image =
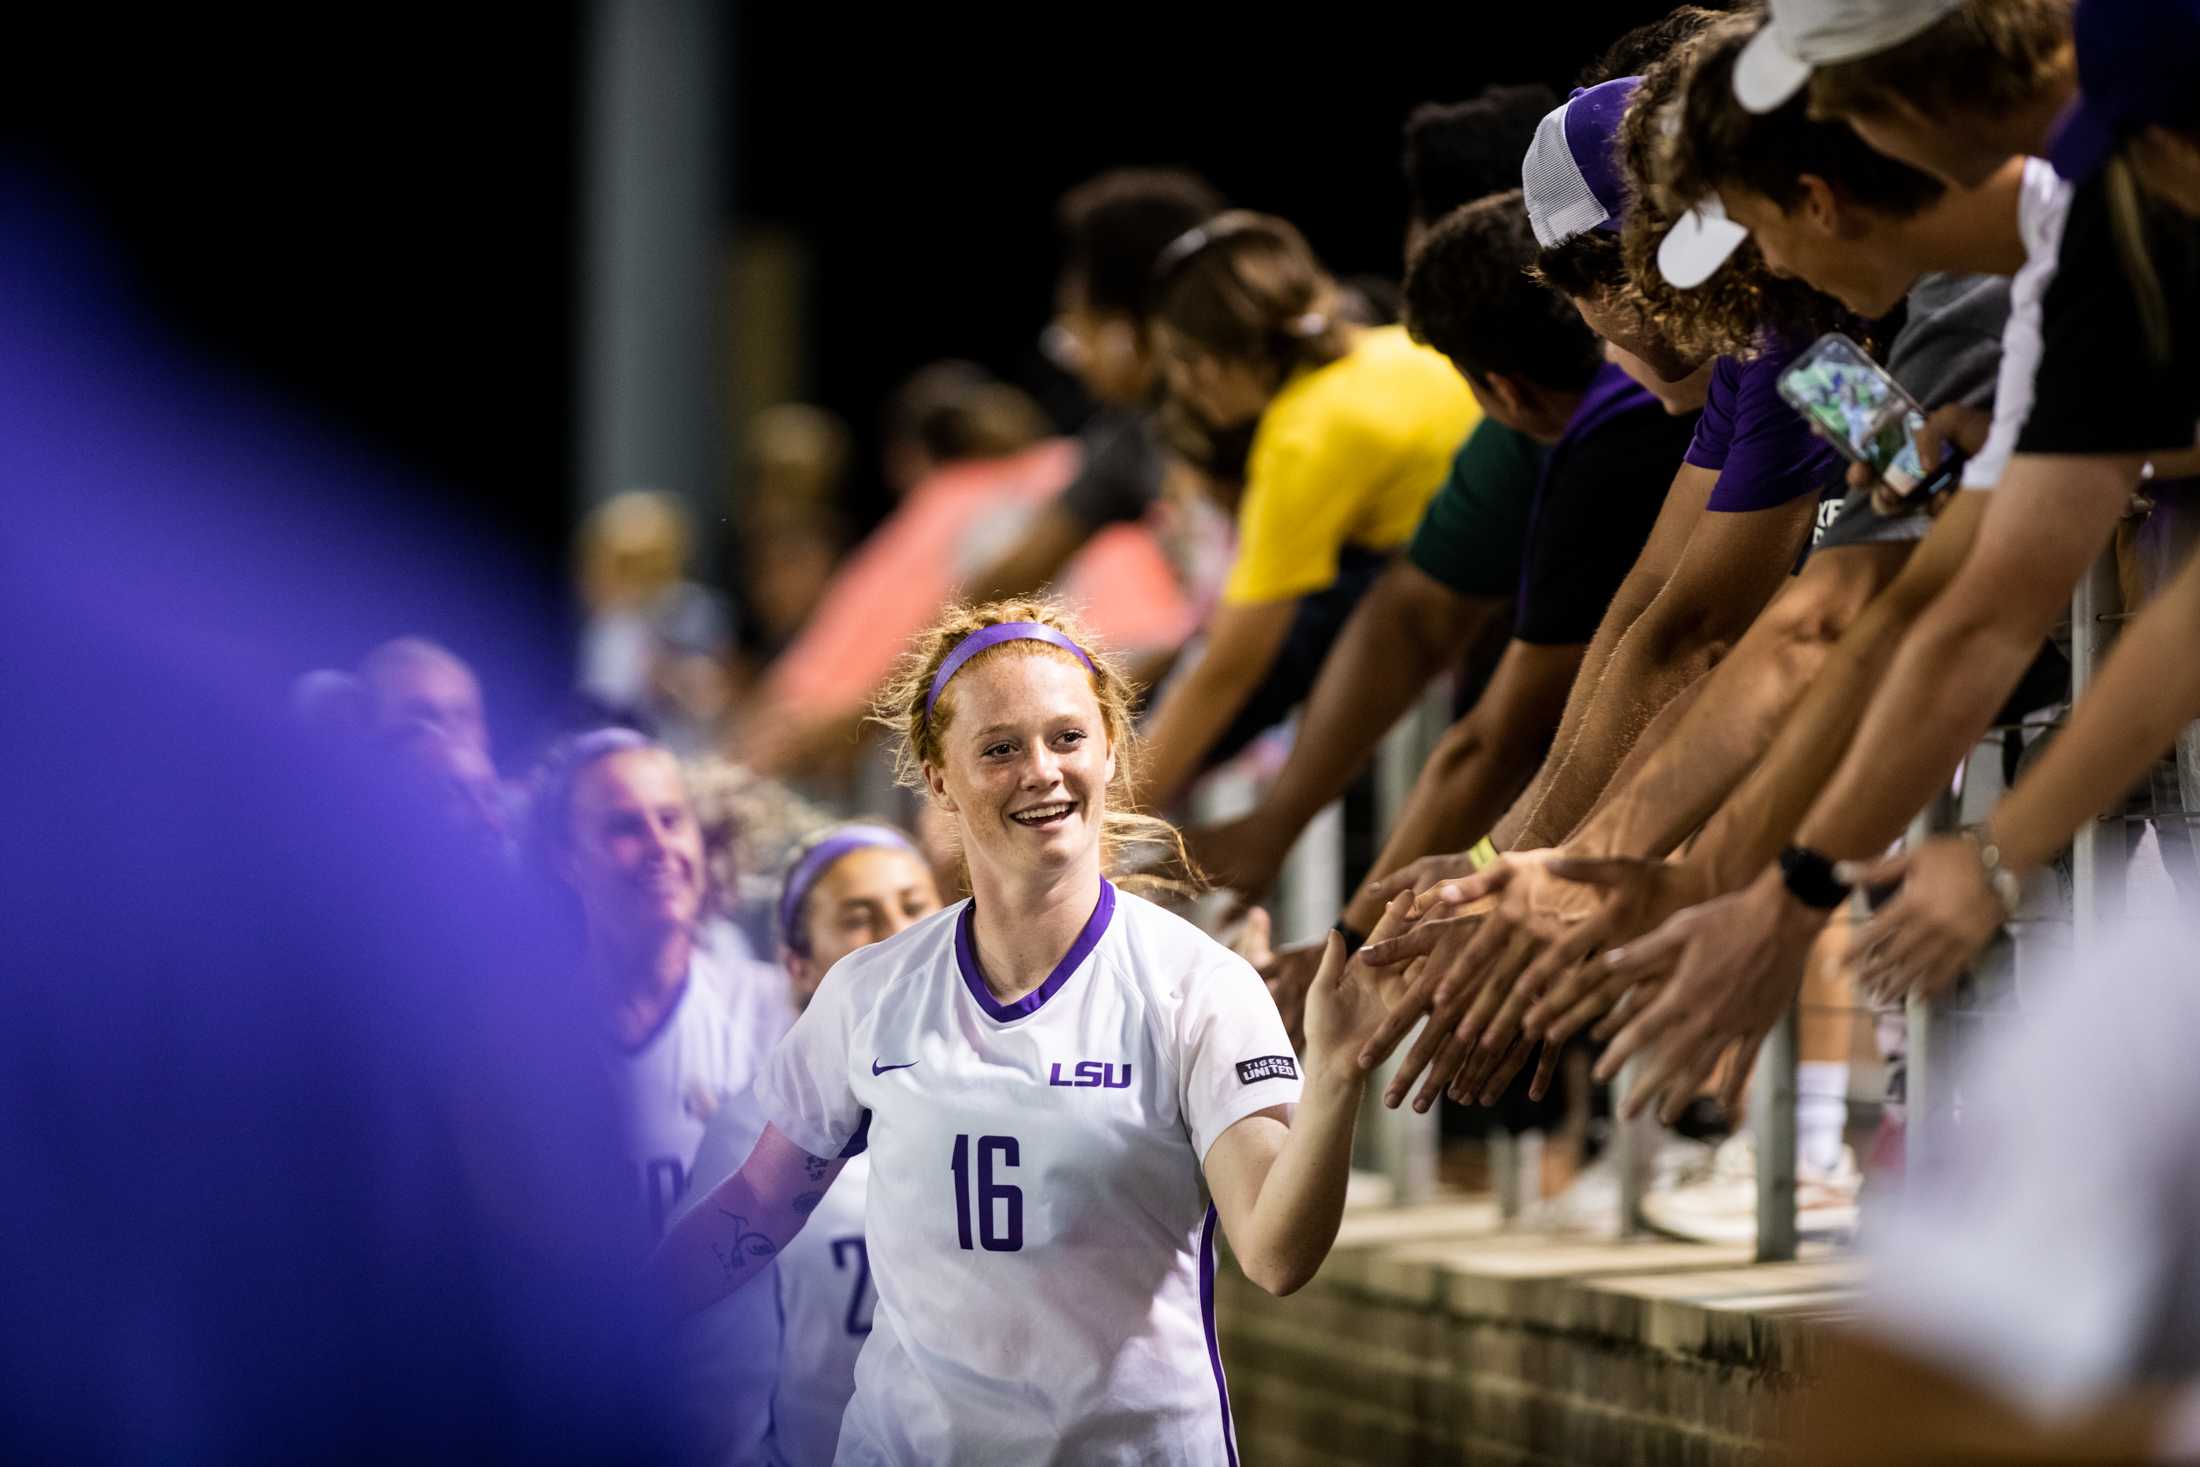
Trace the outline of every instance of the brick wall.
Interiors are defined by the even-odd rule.
[[[1731,1251],[1667,1243],[1592,1244],[1449,1229],[1396,1241],[1347,1237],[1315,1283],[1290,1300],[1271,1299],[1226,1266],[1218,1283],[1219,1327],[1245,1467],[1292,1467],[1296,1464],[1629,1464],[1730,1467],[1774,1461],[1784,1405],[1809,1370],[1821,1321],[1840,1312],[1851,1280],[1846,1262],[1820,1260],[1751,1267]]]

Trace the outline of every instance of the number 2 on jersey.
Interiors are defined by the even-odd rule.
[[[982,1136],[976,1138],[976,1180],[975,1201],[978,1241],[987,1251],[1020,1251],[1023,1245],[1022,1200],[1020,1188],[994,1182],[995,1159],[1005,1169],[1018,1168],[1020,1151],[1016,1137]],[[955,1185],[959,1245],[964,1251],[973,1249],[971,1162],[972,1138],[966,1134],[956,1136],[951,1164]],[[997,1206],[1006,1216],[998,1232],[995,1228]]]
[[[835,1267],[845,1272],[851,1259],[855,1265],[855,1277],[845,1318],[845,1331],[852,1336],[866,1336],[872,1331],[870,1273],[866,1242],[862,1235],[854,1235],[831,1239],[831,1252]]]

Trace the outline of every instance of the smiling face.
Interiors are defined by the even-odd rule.
[[[579,897],[591,935],[630,942],[676,927],[691,927],[700,919],[705,870],[702,836],[677,761],[662,748],[623,750],[598,759],[581,771],[574,781],[561,873]]]
[[[1885,217],[1853,205],[1844,205],[1824,181],[1806,174],[1801,181],[1802,194],[1794,211],[1784,211],[1770,199],[1738,184],[1725,184],[1720,192],[1730,218],[1748,228],[1767,267],[1775,274],[1797,278],[1869,320],[1884,316],[1903,300],[1920,271],[1902,261],[1898,247],[1899,230]]]
[[[894,935],[942,906],[931,871],[916,854],[894,847],[878,846],[855,849],[835,862],[814,882],[803,902],[801,920],[809,948],[808,954],[789,954],[787,963],[798,1007],[806,1006],[829,967],[850,953]]]
[[[934,799],[954,816],[973,875],[989,871],[1008,881],[1066,871],[1086,862],[1096,867],[1108,786],[1116,766],[1090,673],[1068,654],[1036,642],[1009,642],[974,658],[956,674],[936,706],[938,762],[925,765],[926,782]]]

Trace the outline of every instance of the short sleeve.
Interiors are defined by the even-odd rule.
[[[1532,504],[1545,451],[1534,440],[1488,418],[1477,426],[1455,456],[1449,476],[1429,504],[1408,547],[1408,558],[1420,570],[1458,595],[1474,598],[1510,598],[1518,583]]]
[[[1279,405],[1262,424],[1249,460],[1247,484],[1239,506],[1237,552],[1222,595],[1225,604],[1246,605],[1296,598],[1324,588],[1335,580],[1341,551],[1363,496],[1353,490],[1349,468],[1352,458],[1335,423],[1324,432],[1314,423],[1301,421],[1298,404]]]
[[[2019,221],[2028,257],[2011,282],[2011,310],[2005,325],[1989,433],[1983,446],[1965,465],[1961,482],[1965,489],[1992,490],[1998,483],[2031,412],[2035,382],[2043,351],[2043,299],[2055,273],[2060,244],[2073,193],[2044,163],[2033,159],[2026,164],[2024,188],[2019,201]]]
[[[1234,958],[1203,971],[1190,980],[1178,1010],[1177,1035],[1182,1112],[1202,1165],[1212,1144],[1237,1121],[1273,1106],[1297,1102],[1302,1086],[1298,1063],[1272,997],[1250,965]]]
[[[762,1116],[797,1146],[817,1157],[838,1157],[862,1130],[867,1116],[852,1092],[848,1056],[856,1016],[852,1004],[855,976],[845,959],[828,971],[817,993],[769,1058],[756,1089]]]
[[[1815,496],[1843,471],[1838,454],[1814,434],[1806,420],[1778,395],[1777,378],[1797,353],[1788,349],[1770,349],[1738,367],[1734,374],[1729,431],[1720,463],[1706,463],[1692,444],[1688,457],[1690,463],[1718,469],[1720,476],[1707,501],[1708,511],[1744,513],[1780,507],[1806,495]],[[1700,444],[1713,412],[1708,402],[1696,442]]]
[[[1741,365],[1730,357],[1721,357],[1714,364],[1705,404],[1702,409],[1689,447],[1684,456],[1687,464],[1716,471],[1725,468],[1733,437]]]

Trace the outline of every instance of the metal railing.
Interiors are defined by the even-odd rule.
[[[1751,1083],[1750,1125],[1756,1157],[1757,1208],[1755,1256],[1762,1261],[1793,1259],[1798,1251],[1797,1144],[1799,1003],[1779,1022],[1759,1051]],[[1961,1027],[2007,996],[1991,977],[1966,985],[1962,999],[1928,1003],[1913,998],[1906,1006],[1905,1143],[1911,1165],[1930,1165],[1944,1153],[1955,1114],[1954,1076]],[[1302,835],[1285,862],[1274,916],[1278,942],[1317,937],[1345,900],[1342,806],[1332,804]],[[1394,1206],[1426,1200],[1434,1193],[1438,1152],[1438,1108],[1423,1114],[1380,1106],[1394,1060],[1369,1085],[1358,1162],[1387,1177]],[[2127,847],[2123,815],[2089,821],[2074,841],[2073,941],[2094,944],[2122,914]],[[1382,741],[1375,762],[1376,826],[1388,832],[1450,717],[1448,687],[1435,687]],[[2072,605],[2072,701],[2094,682],[2123,611],[2114,550],[2105,552],[2078,587]],[[1491,1143],[1492,1181],[1503,1217],[1515,1218],[1536,1194],[1540,1157],[1535,1138],[1500,1134]],[[1644,1131],[1616,1120],[1610,1135],[1619,1177],[1620,1233],[1640,1231],[1642,1194],[1651,1168]],[[1912,846],[1959,825],[1964,779],[1962,775],[1914,821],[1906,841]],[[1233,813],[1253,797],[1248,785],[1203,794],[1202,817]],[[1633,1064],[1613,1086],[1615,1102],[1632,1087]],[[1860,892],[1848,920],[1860,924],[1869,914]],[[2006,944],[1994,966],[2007,968]]]

